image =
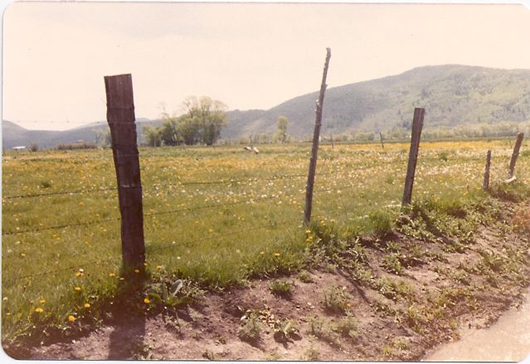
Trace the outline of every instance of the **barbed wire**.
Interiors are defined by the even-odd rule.
[[[120,221],[122,217],[117,217],[115,218],[103,219],[84,222],[72,224],[56,225],[52,226],[42,227],[31,229],[20,230],[14,231],[2,232],[2,235],[5,236],[15,235],[29,233],[45,231],[52,230],[63,229],[72,227],[85,226],[95,225],[110,222],[116,221]]]
[[[229,233],[217,234],[197,239],[192,239],[187,241],[166,243],[167,245],[149,249],[149,246],[146,247],[146,255],[169,249],[173,249],[179,247],[192,245],[192,244],[215,239],[232,236],[236,234],[268,228],[272,229],[278,226],[288,225],[292,225],[291,221],[281,223],[270,223],[256,226],[252,226],[244,229],[232,230]],[[7,278],[7,283],[11,284],[21,280],[59,273],[64,271],[84,269],[86,267],[117,260],[121,258],[121,257],[113,257],[106,259],[100,259],[82,263],[48,271],[14,277],[15,278]],[[287,230],[284,229],[280,231]]]
[[[278,226],[288,225],[292,225],[292,222],[284,222],[282,223],[275,223],[274,225],[270,223],[256,226],[252,226],[244,229],[232,230],[228,233],[219,234],[215,234],[210,236],[191,240],[178,243],[175,242],[167,243],[167,245],[150,249],[146,249],[146,254],[150,253],[154,253],[163,250],[171,249],[180,247],[185,246],[189,246],[195,243],[226,237],[228,237],[241,233],[269,228],[273,229]],[[288,229],[283,229],[283,231]]]
[[[293,196],[296,194],[290,194],[282,196],[272,194],[264,197],[250,197],[244,200],[229,202],[221,202],[213,204],[191,207],[175,209],[163,211],[146,212],[142,215],[146,217],[192,211],[215,208],[218,207],[225,207],[251,203],[254,202]],[[44,227],[6,232],[2,232],[2,235],[6,236],[45,231],[50,230],[54,230],[82,226],[88,226],[121,220],[120,216],[115,218],[103,219],[77,223],[75,224],[67,224]],[[341,189],[356,187],[350,184],[348,185],[335,186],[322,189],[317,189],[313,192],[326,192]]]
[[[75,190],[59,192],[41,193],[30,194],[22,195],[17,195],[3,196],[3,199],[15,199],[32,198],[43,197],[63,195],[70,195],[85,194],[105,192],[112,191],[117,191],[117,187],[106,187],[104,188],[95,189],[87,190]]]
[[[43,276],[51,274],[54,274],[66,271],[73,270],[79,271],[80,268],[84,270],[84,267],[90,266],[97,265],[101,263],[105,263],[122,258],[121,257],[114,257],[106,259],[101,259],[82,263],[75,265],[53,270],[31,274],[10,278],[9,277],[6,279],[7,283],[11,284],[18,281],[31,278]]]
[[[259,177],[250,177],[246,178],[216,181],[185,181],[177,183],[160,184],[156,184],[149,186],[144,186],[143,189],[148,190],[153,188],[166,187],[175,187],[193,185],[212,185],[231,184],[245,182],[274,181],[278,180],[299,178],[308,176],[305,174],[294,174],[292,175],[283,175],[263,178]],[[88,190],[75,190],[44,193],[40,193],[20,195],[3,196],[3,199],[18,199],[29,198],[44,197],[62,195],[72,195],[83,194],[98,193],[112,191],[117,191],[117,187],[105,187],[101,188]],[[321,176],[335,174],[336,170],[331,172],[318,173],[316,177]]]

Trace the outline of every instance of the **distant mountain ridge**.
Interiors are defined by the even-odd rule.
[[[452,127],[464,124],[493,124],[505,121],[530,121],[530,70],[509,70],[457,65],[419,67],[397,75],[330,88],[326,91],[323,116],[323,132],[331,132],[335,135],[343,133],[388,131],[394,128],[409,128],[415,106],[426,108],[425,128]],[[230,123],[222,132],[222,138],[231,139],[259,134],[274,134],[278,116],[286,116],[289,120],[287,133],[295,138],[308,137],[313,131],[315,102],[319,92],[312,92],[289,100],[268,110],[235,110],[226,112]],[[36,142],[42,147],[52,147],[60,143],[71,143],[79,140],[94,141],[95,137],[93,129],[106,128],[106,123],[57,132],[28,130],[8,121],[4,121],[2,128],[4,149]],[[144,125],[160,125],[160,120],[138,119],[139,136]]]
[[[444,126],[451,127],[468,123],[495,123],[503,121],[530,121],[530,70],[504,70],[470,66],[446,65],[419,67],[398,75],[331,88],[326,91],[323,115],[323,130],[333,130],[334,134],[359,131],[373,132],[390,130],[394,127],[406,126],[411,122],[414,108],[421,107],[426,109],[425,125],[427,128]],[[306,136],[313,132],[315,101],[318,97],[318,93],[314,92],[291,99],[262,113],[257,117],[248,119],[240,130],[233,130],[230,126],[226,131],[227,136],[245,136],[258,133],[273,133],[275,129],[275,122],[279,116],[286,116],[289,120],[288,134],[298,137]]]

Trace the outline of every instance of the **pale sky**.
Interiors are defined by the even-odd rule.
[[[106,109],[103,76],[131,72],[133,80],[136,117],[158,118],[163,104],[168,111],[177,111],[184,97],[206,95],[224,102],[231,109],[267,109],[287,100],[319,89],[326,47],[331,47],[332,54],[328,77],[328,87],[332,87],[397,74],[423,65],[460,64],[510,69],[519,68],[530,69],[530,10],[520,5],[296,4],[107,3],[67,2],[59,3],[20,2],[11,4],[4,13],[3,50],[3,119],[16,122],[29,129],[67,129],[83,123],[106,120]]]

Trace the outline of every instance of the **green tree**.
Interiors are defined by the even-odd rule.
[[[188,145],[192,145],[196,144],[200,142],[201,122],[198,117],[191,117],[188,115],[184,115],[179,118],[178,123],[177,130],[179,134],[182,139],[184,144]]]
[[[276,126],[276,131],[273,137],[274,141],[281,143],[284,143],[287,139],[287,135],[288,119],[284,116],[280,116],[277,121]]]
[[[143,133],[145,138],[148,145],[152,147],[157,147],[161,146],[162,142],[161,128],[159,128],[152,126],[147,126],[143,127],[142,132]]]
[[[178,118],[170,116],[165,112],[162,117],[164,122],[160,128],[160,138],[164,145],[170,146],[174,146],[182,144],[182,140],[178,130]]]
[[[219,138],[222,127],[228,123],[225,112],[226,108],[225,104],[206,96],[198,97],[189,97],[184,101],[183,106],[185,110],[185,114],[181,116],[181,123],[186,124],[186,128],[192,132],[197,132],[197,140],[193,140],[193,144],[199,141],[207,145],[213,145]],[[190,126],[194,124],[194,128]]]

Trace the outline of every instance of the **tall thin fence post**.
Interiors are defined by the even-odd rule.
[[[485,170],[484,177],[483,187],[484,191],[489,189],[490,179],[491,156],[491,150],[488,150],[487,153]]]
[[[513,178],[515,173],[515,167],[516,163],[522,143],[524,137],[524,133],[518,133],[516,143],[514,147],[510,163],[509,170],[509,178]]]
[[[379,132],[381,145],[383,150],[385,149],[384,145],[384,141],[383,137],[382,132]]]
[[[411,140],[408,163],[407,173],[405,181],[404,191],[402,203],[402,206],[408,205],[411,203],[414,179],[418,155],[421,133],[423,125],[425,110],[422,108],[415,108],[412,127]]]
[[[331,56],[331,52],[330,48],[326,48],[327,51],[319,97],[316,103],[316,111],[315,109],[316,116],[312,148],[312,152],[310,160],[308,176],[306,188],[306,195],[304,215],[304,223],[309,223],[311,219],[313,191],[314,183],[319,142],[324,98],[325,91],[327,86],[326,81],[330,58]]]
[[[110,76],[104,76],[107,101],[107,118],[110,129],[114,161],[117,179],[119,202],[121,217],[121,231],[123,264],[125,268],[143,268],[145,260],[145,251],[143,223],[142,191],[137,141],[133,96],[132,78],[130,74]]]

